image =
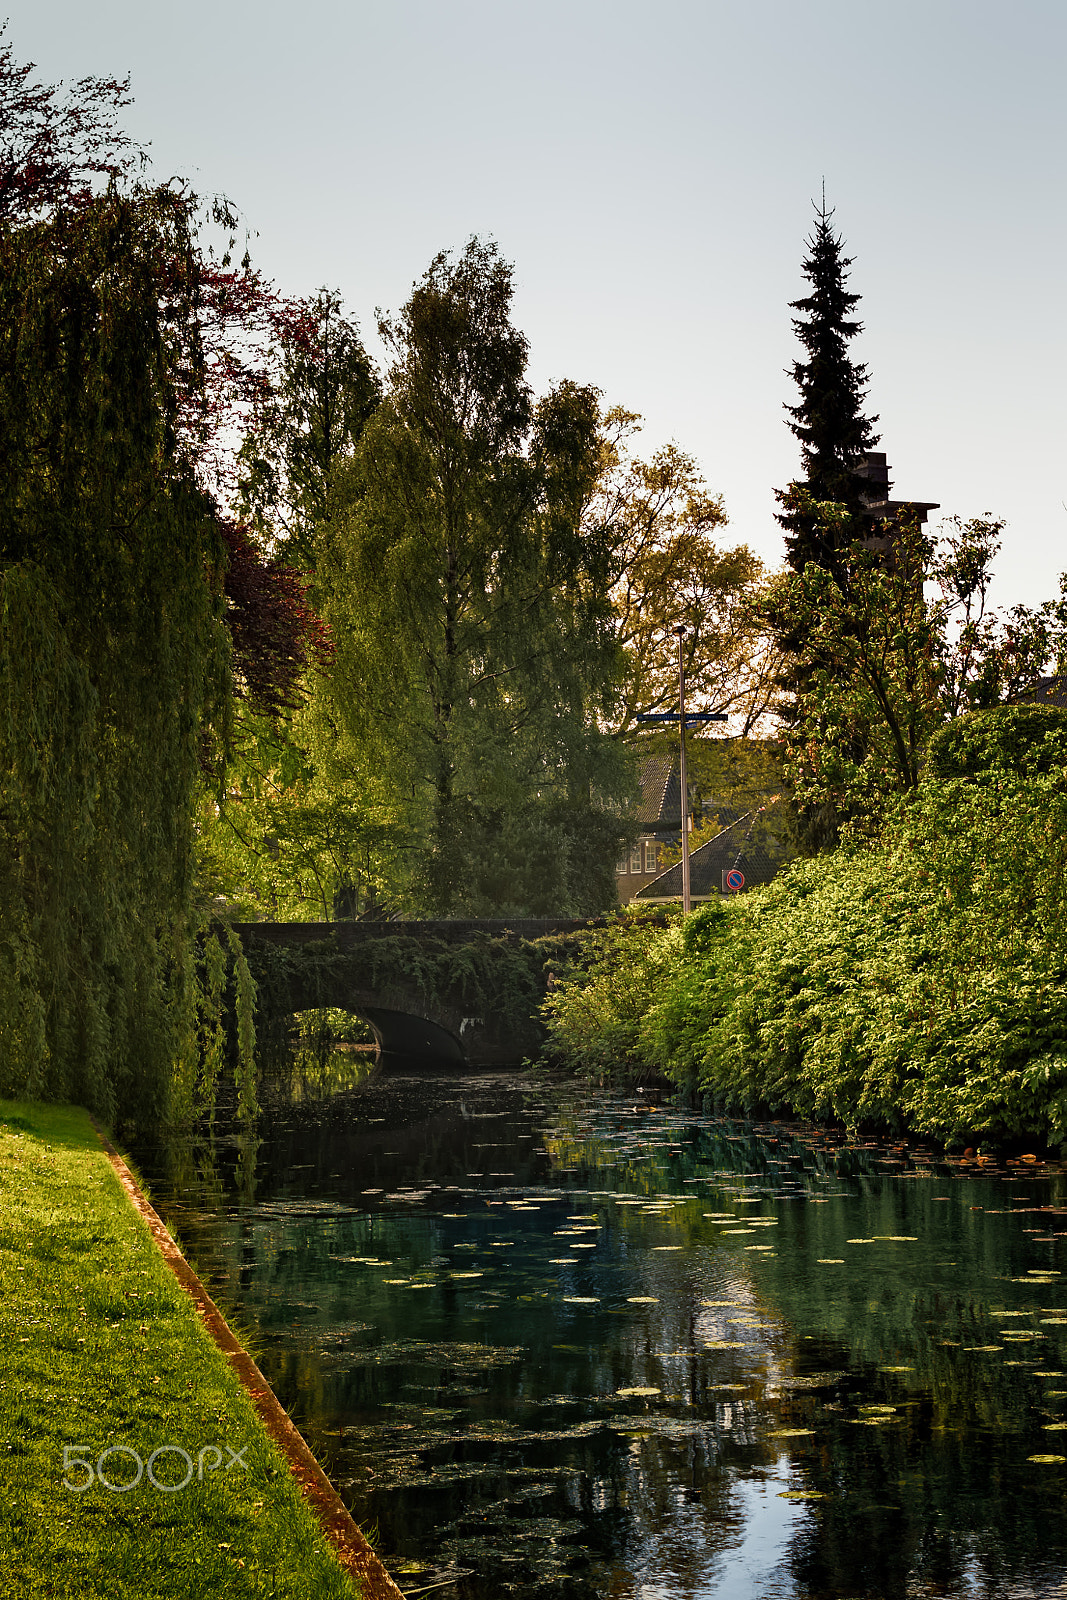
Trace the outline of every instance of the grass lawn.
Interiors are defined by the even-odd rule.
[[[5,1467],[0,1509],[0,1597],[126,1600],[270,1596],[295,1600],[351,1600],[359,1591],[341,1568],[277,1448],[127,1199],[82,1109],[0,1101],[0,1455]]]

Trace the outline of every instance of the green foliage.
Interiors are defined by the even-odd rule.
[[[213,729],[226,733],[229,650],[220,612],[220,547],[210,509],[179,454],[174,428],[180,392],[190,381],[194,284],[182,274],[190,259],[187,204],[169,191],[136,192],[124,199],[112,192],[71,212],[0,235],[0,914],[0,1090],[43,1098],[76,1099],[111,1117],[119,1107],[141,1121],[167,1114],[175,1061],[189,1058],[193,799],[203,766],[213,758]],[[162,264],[169,263],[167,316],[160,312]]]
[[[804,641],[793,662],[796,706],[789,732],[789,763],[799,806],[811,815],[822,808],[859,830],[877,826],[892,798],[917,786],[927,739],[940,720],[937,622],[926,602],[922,586],[930,547],[917,524],[903,521],[893,528],[891,554],[858,540],[859,523],[839,505],[811,503],[819,525],[834,526],[838,556],[833,570],[811,562],[799,573],[783,573],[773,598],[773,612],[786,635]]]
[[[626,916],[609,921],[605,928],[573,937],[564,959],[554,964],[541,1014],[549,1030],[549,1054],[561,1064],[582,1075],[603,1076],[628,1072],[647,1064],[643,1038],[644,1023],[675,949],[676,933],[662,934],[667,919],[658,911],[652,914],[628,910]]]
[[[1021,705],[970,712],[945,725],[931,739],[927,758],[930,777],[937,780],[978,776],[998,770],[1023,776],[1047,773],[1062,765],[1067,744],[1067,710],[1053,706]]]
[[[761,1107],[948,1136],[957,1131],[1067,1137],[1067,926],[1062,911],[1067,883],[1067,770],[1062,763],[1052,771],[1021,776],[1002,767],[974,778],[925,783],[899,811],[880,844],[794,864],[763,890],[698,911],[678,930],[636,929],[626,964],[595,953],[561,982],[547,1009],[551,1049],[573,1065],[598,1066],[617,1037],[628,1061],[660,1068],[739,1110]],[[643,1006],[630,972],[655,991]]]
[[[378,806],[390,807],[410,838],[410,872],[398,900],[407,908],[436,915],[599,911],[614,900],[613,865],[626,828],[617,814],[633,783],[629,757],[600,726],[613,698],[620,664],[606,592],[606,544],[582,527],[582,511],[596,474],[599,412],[595,392],[564,382],[534,406],[525,378],[527,342],[509,321],[512,272],[493,247],[472,240],[459,258],[437,257],[397,318],[380,326],[393,355],[385,398],[362,435],[352,465],[351,511],[320,556],[319,580],[338,651],[323,713],[338,729],[352,778]]]
[[[678,693],[678,623],[685,625],[683,656],[690,704],[730,713],[747,733],[766,710],[770,681],[768,657],[753,604],[764,578],[763,565],[747,545],[724,547],[717,541],[728,520],[721,497],[710,494],[695,460],[672,443],[658,449],[647,462],[631,454],[628,438],[639,430],[640,417],[617,406],[601,418],[597,482],[584,514],[585,526],[608,538],[610,550],[609,582],[616,635],[624,657],[624,675],[615,728],[618,735],[634,732],[638,714],[675,710]]]
[[[280,324],[275,354],[276,380],[263,389],[239,454],[237,513],[288,562],[310,572],[315,571],[319,541],[336,516],[340,475],[380,397],[380,385],[354,323],[342,315],[340,296],[324,289],[311,299],[291,306]]]
[[[236,747],[229,766],[224,798],[205,791],[200,800],[197,835],[199,888],[205,908],[240,919],[323,920],[362,914],[404,887],[412,845],[395,800],[378,785],[352,776],[348,744],[325,715],[325,699],[316,693],[281,724],[244,712],[238,721]]]

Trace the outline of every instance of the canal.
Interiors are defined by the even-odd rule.
[[[942,1159],[932,1148],[863,1142],[805,1124],[742,1124],[669,1108],[635,1110],[633,1097],[517,1072],[444,1077],[416,1072],[380,1077],[364,1090],[265,1114],[254,1157],[229,1139],[141,1160],[155,1200],[404,1591],[441,1600],[595,1600],[901,1600],[1067,1596],[1067,1298],[1063,1278],[1067,1185],[1059,1164]]]

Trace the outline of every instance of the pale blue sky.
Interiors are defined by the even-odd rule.
[[[133,73],[132,132],[151,143],[157,174],[187,173],[203,191],[227,191],[257,231],[256,260],[287,292],[337,286],[374,346],[374,307],[397,308],[436,250],[491,234],[517,269],[516,320],[530,336],[535,387],[567,375],[644,414],[648,448],[671,437],[700,460],[711,488],[724,494],[733,532],[775,563],[782,552],[771,490],[798,473],[798,452],[781,413],[793,387],[782,371],[797,353],[786,302],[803,291],[799,261],[822,176],[850,253],[866,331],[852,348],[870,366],[871,396],[899,495],[941,501],[944,513],[995,514],[1008,520],[997,598],[1035,602],[1052,593],[1067,562],[1067,489],[1063,464],[1067,362],[1064,161],[1067,7],[1062,0],[891,0],[662,1],[655,9],[628,1],[393,0],[393,4],[188,0],[180,7],[143,0],[10,0],[10,38],[18,57],[36,59],[43,77]]]

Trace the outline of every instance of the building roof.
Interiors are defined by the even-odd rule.
[[[783,863],[785,854],[768,847],[768,841],[757,836],[754,825],[760,814],[779,802],[780,796],[774,795],[759,807],[730,819],[715,837],[690,853],[690,888],[692,901],[711,899],[722,894],[722,872],[738,868],[744,875],[746,889],[771,882]],[[682,897],[682,870],[680,860],[637,892],[633,899],[648,903],[679,901]]]
[[[647,831],[669,829],[680,831],[681,797],[679,763],[677,755],[653,755],[646,760],[640,779],[641,798],[638,813],[638,820],[642,829]]]
[[[1054,675],[1041,678],[1027,690],[1014,697],[1012,703],[1045,705],[1067,709],[1067,679]]]

